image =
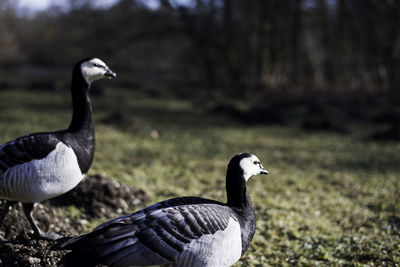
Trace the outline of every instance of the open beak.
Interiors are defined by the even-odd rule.
[[[261,173],[259,174],[263,174],[268,175],[269,173],[264,167],[260,165],[261,169]]]
[[[107,77],[111,79],[111,78],[115,78],[116,77],[116,73],[112,71],[109,69],[107,69],[105,74],[103,75],[106,77]]]

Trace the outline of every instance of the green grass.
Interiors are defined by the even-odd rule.
[[[221,116],[211,115],[203,108],[207,103],[198,100],[194,102],[167,97],[150,97],[144,92],[107,88],[102,96],[93,97],[97,144],[95,158],[90,173],[102,173],[124,184],[138,187],[146,191],[149,197],[148,205],[173,196],[194,195],[225,201],[225,175],[227,164],[231,157],[238,152],[249,152],[257,155],[271,175],[252,178],[247,185],[257,213],[257,230],[250,249],[235,266],[400,266],[400,144],[393,142],[379,143],[363,139],[373,125],[352,125],[350,135],[324,132],[305,132],[294,124],[287,126],[244,126]],[[67,126],[71,115],[69,92],[36,92],[25,90],[7,90],[0,92],[0,144],[29,132],[61,129]],[[123,114],[122,122],[101,123],[113,113]],[[79,209],[65,213],[79,216]],[[160,133],[158,138],[152,137],[151,131]],[[101,222],[92,221],[89,228]]]

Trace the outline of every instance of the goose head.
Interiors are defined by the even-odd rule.
[[[238,164],[243,174],[244,179],[247,181],[252,177],[261,174],[268,174],[268,172],[262,165],[258,157],[252,154],[246,153],[242,153],[235,156],[239,158]]]
[[[88,59],[83,61],[80,65],[80,67],[81,73],[85,81],[89,84],[90,84],[95,81],[103,78],[107,78],[111,79],[116,77],[116,73],[110,70],[110,68],[101,60],[97,58],[91,58],[93,59]]]

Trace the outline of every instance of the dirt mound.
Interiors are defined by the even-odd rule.
[[[75,236],[84,232],[87,221],[94,217],[100,217],[108,219],[114,218],[122,215],[132,213],[137,205],[141,204],[146,199],[146,195],[144,191],[131,187],[124,186],[101,175],[94,175],[88,177],[74,189],[68,193],[43,204],[38,204],[34,210],[34,216],[40,227],[45,231],[57,232],[67,236]],[[0,233],[10,241],[0,242],[0,266],[62,266],[60,260],[67,251],[53,251],[49,249],[57,242],[42,240],[37,240],[33,239],[33,232],[23,212],[21,203],[14,206],[5,219],[2,227]],[[83,208],[84,213],[80,219],[73,219],[62,216],[62,206],[67,206],[73,205],[79,208]]]
[[[86,219],[72,219],[61,216],[61,210],[54,207],[50,207],[39,204],[34,208],[34,217],[40,228],[44,231],[48,231],[57,232],[61,234],[70,236],[82,233],[85,229]],[[12,239],[18,236],[23,237],[30,238],[33,233],[32,229],[25,216],[21,204],[17,204],[11,209],[7,215],[1,228],[0,234],[8,239]]]
[[[133,212],[134,208],[145,201],[146,195],[144,191],[133,187],[122,186],[118,182],[108,179],[101,175],[94,175],[88,177],[78,186],[69,192],[59,197],[50,200],[50,204],[56,206],[63,206],[74,205],[77,207],[83,207],[86,214],[89,218],[92,217],[113,218],[125,214]]]
[[[36,240],[33,237],[33,232],[23,212],[21,203],[14,206],[5,219],[3,224],[1,234],[6,237],[9,241],[0,243],[0,266],[60,266],[59,262],[66,251],[51,251],[50,249],[55,243],[54,241]],[[59,213],[61,212],[57,208],[44,206],[38,203],[34,210],[35,218],[42,230],[56,232],[69,236],[77,235],[84,232],[85,220],[75,220],[63,217]]]
[[[18,267],[31,266],[62,266],[60,262],[62,258],[68,251],[54,251],[50,249],[56,242],[53,241],[35,240],[28,239],[24,236],[19,236],[14,239],[1,244],[0,247],[0,262],[1,266],[5,266],[9,267],[14,266]]]

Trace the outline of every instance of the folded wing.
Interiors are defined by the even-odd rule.
[[[211,237],[216,231],[226,229],[231,215],[228,208],[219,203],[199,198],[184,197],[161,202],[133,214],[112,220],[101,225],[88,234],[76,237],[61,243],[58,248],[89,253],[97,262],[113,266],[144,265],[157,265],[174,263],[194,244],[193,240],[198,240],[206,235]]]

